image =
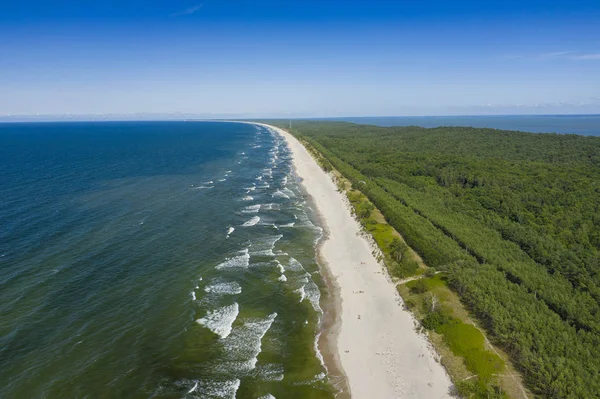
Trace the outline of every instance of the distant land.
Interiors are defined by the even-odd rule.
[[[444,126],[467,126],[479,128],[492,128],[504,130],[515,130],[536,133],[576,134],[594,136],[600,136],[600,114],[556,114],[554,115],[482,115],[448,116],[385,116],[339,117],[303,118],[292,115],[291,120],[305,120],[343,121],[361,124],[374,125],[386,127],[393,126],[417,126],[429,128]],[[34,115],[8,115],[0,116],[0,122],[35,122],[74,121],[133,121],[206,120],[257,119],[258,116],[250,114],[234,114],[168,113],[164,114],[148,113],[132,113],[130,114],[78,114]],[[288,119],[284,116],[279,115],[275,118]]]
[[[535,133],[547,133],[576,134],[594,136],[600,136],[600,115],[501,115],[479,116],[428,116],[420,117],[416,116],[396,117],[361,117],[331,118],[326,120],[333,120],[387,127],[394,126],[418,126],[428,128],[444,126],[469,126],[479,128],[491,128],[505,130],[514,130]]]

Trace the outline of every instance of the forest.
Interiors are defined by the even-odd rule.
[[[296,121],[291,132],[312,146],[380,210],[389,224],[395,228],[428,265],[443,273],[444,279],[486,331],[489,338],[506,352],[521,373],[528,388],[537,396],[547,398],[600,398],[600,138],[574,135],[540,134],[462,127],[443,127],[428,129],[417,127],[380,127],[338,122]],[[274,125],[287,128],[283,121],[268,121]]]

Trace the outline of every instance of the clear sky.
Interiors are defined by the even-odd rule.
[[[0,12],[0,115],[14,114],[165,113],[183,112],[202,115],[287,116],[351,116],[506,113],[600,113],[600,0],[441,1],[423,0],[172,0],[168,1],[136,0],[3,0]]]

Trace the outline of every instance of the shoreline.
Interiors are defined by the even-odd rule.
[[[323,313],[320,325],[319,335],[316,339],[319,351],[324,361],[330,383],[337,391],[335,395],[336,399],[348,399],[352,398],[346,374],[342,366],[337,345],[341,324],[341,304],[340,288],[328,265],[327,260],[322,254],[322,246],[329,239],[330,233],[325,217],[319,211],[318,204],[303,183],[303,179],[297,173],[295,164],[292,162],[292,168],[297,178],[301,190],[307,198],[307,202],[312,206],[313,212],[323,232],[315,247],[317,262],[319,266],[319,271],[327,288],[327,295],[321,297],[325,300],[322,304]]]
[[[361,227],[352,215],[346,198],[337,189],[330,176],[324,172],[300,142],[288,132],[270,125],[256,123],[276,132],[284,137],[293,155],[293,167],[296,174],[301,180],[300,185],[311,199],[324,230],[324,235],[317,247],[317,256],[330,294],[326,308],[329,314],[324,315],[323,332],[318,341],[331,377],[340,379],[331,385],[345,385],[338,397],[367,398],[450,398],[451,381],[426,336],[416,331],[416,322],[413,316],[403,308],[400,296],[384,268],[374,257],[372,245],[363,235]]]

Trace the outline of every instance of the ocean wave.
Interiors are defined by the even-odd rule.
[[[295,222],[290,222],[292,223],[282,224],[284,225],[279,225],[278,228],[293,228],[295,226]]]
[[[295,198],[296,196],[296,195],[293,191],[286,187],[281,190],[281,191],[287,195],[289,199],[290,198]]]
[[[327,376],[328,375],[323,372],[320,373],[315,375],[313,378],[306,380],[293,383],[294,386],[301,386],[312,385],[320,381],[324,380]]]
[[[299,302],[303,302],[306,297],[305,287],[304,285],[299,288],[299,289],[293,291],[300,295],[300,299]]]
[[[267,245],[268,245],[273,248],[278,241],[282,238],[283,238],[283,235],[278,235],[276,236],[272,236],[265,239],[264,244]]]
[[[297,272],[306,272],[306,271],[301,263],[294,258],[292,256],[289,260],[288,267],[287,266],[286,270]]]
[[[196,299],[196,295],[194,291],[192,291],[191,294],[193,301],[197,300]]]
[[[228,339],[224,341],[227,352],[233,357],[229,363],[222,365],[224,369],[243,371],[249,371],[256,368],[257,361],[258,356],[262,350],[262,340],[272,325],[278,313],[272,313],[264,319],[254,319],[244,322],[242,326],[236,328]]]
[[[280,190],[277,190],[276,192],[272,194],[273,199],[274,198],[277,198],[290,199],[290,197]]]
[[[232,326],[239,313],[239,306],[237,302],[232,305],[227,306],[213,310],[208,312],[206,316],[196,321],[197,323],[206,327],[223,339],[228,337],[232,330]]]
[[[229,227],[228,230],[226,237],[226,238],[230,238],[228,237],[234,232],[235,228],[233,227]]]
[[[273,250],[274,249],[267,249],[265,250],[261,250],[252,252],[252,255],[257,256],[273,257],[277,256]]]
[[[315,337],[314,344],[314,348],[315,354],[317,358],[320,362],[322,367],[326,370],[327,370],[327,368],[322,354],[318,346],[318,342],[320,338],[322,332],[318,332]]]
[[[226,260],[215,267],[219,270],[230,268],[247,268],[249,265],[250,255],[248,249],[245,249],[243,255],[238,256],[226,259]]]
[[[242,289],[240,285],[236,282],[226,282],[222,283],[217,283],[204,287],[204,291],[208,293],[222,294],[225,295],[236,295],[241,293]]]
[[[254,198],[251,196],[246,196],[242,198],[242,201],[252,201]]]
[[[276,256],[274,251],[275,245],[284,235],[279,235],[277,236],[273,236],[265,238],[253,244],[253,246],[259,247],[256,251],[252,251],[251,255],[264,256]],[[267,249],[263,248],[267,247]]]
[[[283,274],[285,271],[285,269],[283,265],[277,260],[276,259],[277,266],[281,274]]]
[[[236,380],[222,381],[196,381],[194,386],[196,389],[188,391],[188,395],[196,391],[199,393],[201,398],[210,399],[236,399],[236,394],[241,384],[241,380],[235,379]]]
[[[269,203],[265,204],[261,204],[261,210],[263,211],[280,210],[280,208],[279,204],[273,203]]]
[[[287,276],[286,278],[285,274],[281,274],[281,275],[278,279],[278,281],[282,282],[286,282],[287,280]]]
[[[304,288],[306,295],[315,311],[323,315],[323,311],[320,305],[320,291],[317,285],[312,279],[307,272],[308,280]]]
[[[188,391],[188,394],[193,392],[197,389],[198,385],[198,381],[196,381],[194,386]]]
[[[256,216],[255,216],[243,224],[241,225],[244,227],[250,227],[255,225],[260,221],[260,217]]]
[[[256,213],[260,211],[261,205],[251,205],[246,207],[244,208],[246,209],[242,210],[242,213]]]

